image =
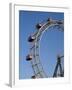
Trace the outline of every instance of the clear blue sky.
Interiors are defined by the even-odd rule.
[[[30,35],[35,32],[36,32],[36,30],[35,25],[39,22],[41,22],[47,20],[50,16],[53,19],[60,20],[64,20],[64,13],[52,12],[39,12],[35,11],[37,12],[31,11],[19,11],[19,78],[21,79],[25,79],[30,78],[33,74],[33,72],[30,62],[27,62],[26,59],[27,54],[29,54],[30,43],[27,40],[29,36]],[[64,32],[57,31],[59,30],[56,28],[51,28],[44,33],[40,42],[40,57],[43,67],[45,71],[49,77],[52,77],[55,67],[56,63],[56,56],[59,54],[63,54],[64,52]]]

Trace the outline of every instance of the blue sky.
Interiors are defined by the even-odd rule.
[[[33,72],[30,62],[27,62],[26,59],[27,54],[29,54],[30,43],[27,40],[30,35],[35,32],[36,32],[35,24],[36,25],[38,23],[43,22],[49,18],[50,16],[52,19],[59,20],[64,20],[64,13],[52,12],[41,12],[35,11],[37,12],[33,11],[19,11],[19,78],[22,79],[26,79],[30,78],[33,74]],[[56,63],[56,56],[59,54],[63,54],[64,50],[64,32],[57,31],[59,30],[56,28],[51,28],[44,33],[40,42],[40,59],[42,63],[43,67],[45,71],[49,77],[52,77],[55,67]]]

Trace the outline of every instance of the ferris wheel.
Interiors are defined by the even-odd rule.
[[[30,51],[28,55],[26,56],[26,60],[31,62],[31,64],[33,71],[34,75],[33,75],[30,77],[34,79],[37,78],[47,78],[48,76],[44,70],[42,64],[41,63],[39,51],[40,45],[39,44],[42,34],[47,30],[49,30],[49,28],[54,27],[52,28],[57,27],[59,31],[63,32],[64,30],[64,21],[62,20],[54,20],[50,18],[49,18],[44,22],[38,23],[36,26],[37,31],[28,37],[28,42],[30,42]],[[58,76],[63,77],[64,75],[64,69],[62,70],[61,62],[61,58],[65,57],[62,55],[63,56],[58,56],[57,58],[57,62],[53,76],[53,77],[57,77]],[[60,68],[60,72],[58,75],[57,70],[59,66]]]

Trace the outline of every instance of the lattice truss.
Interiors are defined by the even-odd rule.
[[[64,31],[64,21],[62,20],[52,20],[51,18],[47,18],[49,19],[45,21],[47,22],[42,23],[44,22],[40,23],[39,22],[36,26],[36,30],[37,29],[35,33],[34,33],[28,37],[28,42],[30,42],[30,51],[28,55],[26,56],[26,60],[31,62],[31,64],[34,74],[31,78],[47,78],[48,76],[45,72],[41,63],[39,53],[39,42],[41,38],[42,33],[46,31],[47,29],[48,31],[50,27],[54,27],[53,28],[57,27],[59,29],[56,29],[62,32]],[[53,76],[53,77],[62,76],[60,77],[64,76],[64,75],[63,71],[64,72],[62,69],[61,62],[61,58],[65,56],[58,56],[57,59],[57,64],[55,68],[55,70]],[[60,66],[60,72],[58,75],[57,71]]]

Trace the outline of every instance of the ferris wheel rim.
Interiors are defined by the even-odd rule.
[[[37,34],[36,34],[34,43],[35,47],[35,51],[34,55],[35,57],[34,58],[36,63],[37,58],[36,54],[37,50],[36,46],[39,41],[40,43],[41,38],[43,35],[43,33],[51,27],[56,26],[56,25],[59,26],[59,24],[56,24],[58,23],[48,25],[45,30],[40,30],[48,23],[45,23],[39,30],[38,32],[37,30]],[[38,56],[41,66],[43,67],[41,63],[40,56],[40,55],[38,51]],[[43,68],[42,70],[46,77],[48,76],[46,74]],[[38,70],[39,68],[37,64]],[[34,71],[35,77],[36,75]],[[40,32],[41,34],[39,37]],[[39,39],[39,40],[38,41],[38,39]],[[39,49],[40,49],[40,48],[39,47]],[[31,64],[32,64],[32,63],[31,62]],[[33,70],[34,70],[34,69],[33,68]]]

